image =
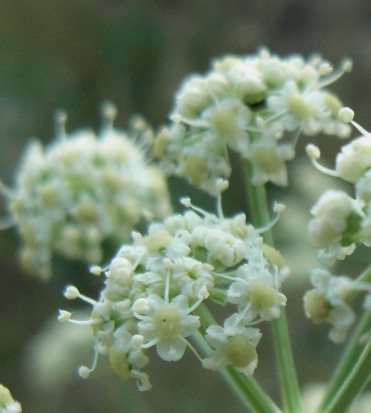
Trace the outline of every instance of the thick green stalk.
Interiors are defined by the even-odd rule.
[[[287,413],[299,413],[302,411],[299,386],[291,347],[286,317],[284,308],[282,308],[280,318],[271,321],[271,325],[280,384],[281,392],[284,405],[284,411]],[[264,185],[259,186],[251,184],[251,167],[246,161],[246,177],[249,199],[249,204],[252,220],[255,227],[265,227],[270,221],[270,217],[266,192]],[[273,246],[273,237],[271,231],[266,231],[263,235],[265,243]]]
[[[362,351],[358,361],[347,377],[343,384],[335,395],[328,407],[323,410],[320,410],[321,413],[346,413],[354,400],[363,390],[371,378],[371,338],[369,338],[366,346],[362,346],[363,351]]]
[[[260,386],[253,377],[249,377],[244,374],[239,372],[233,366],[228,366],[220,371],[221,374],[240,398],[243,403],[254,413],[282,413],[281,411],[267,394]],[[208,326],[217,324],[214,318],[206,306],[202,304],[195,311],[196,314],[200,316],[203,328],[203,332],[204,334],[207,327]],[[197,333],[192,336],[196,342],[198,347],[206,354],[209,354],[211,350],[202,333]]]

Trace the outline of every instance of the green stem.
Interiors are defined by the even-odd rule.
[[[280,384],[285,413],[299,413],[302,411],[299,386],[291,347],[286,317],[285,310],[286,309],[282,308],[280,318],[271,321],[271,325]],[[251,184],[251,167],[246,161],[246,166],[247,185],[249,197],[249,204],[253,223],[255,227],[265,227],[270,221],[270,217],[266,191],[264,186],[259,186]],[[267,231],[262,235],[266,244],[273,246],[273,237],[271,231]]]
[[[371,378],[371,371],[370,367],[371,363],[371,337],[366,346],[362,346],[363,350],[361,353],[358,361],[353,368],[343,384],[335,395],[330,404],[321,412],[326,413],[343,413],[347,412],[352,403],[363,390]]]
[[[223,377],[240,398],[243,403],[254,413],[281,413],[281,411],[263,389],[259,385],[254,378],[237,371],[234,367],[228,366],[223,369],[220,372]],[[200,316],[203,328],[203,331],[193,335],[193,339],[197,342],[198,347],[206,354],[210,353],[211,349],[204,337],[205,332],[208,326],[217,324],[214,318],[205,305],[201,304],[195,311],[196,314]]]
[[[318,412],[328,411],[326,410],[332,403],[332,401],[336,399],[344,383],[348,381],[348,376],[360,362],[364,348],[360,343],[361,337],[371,329],[371,312],[365,312],[362,316],[354,333],[350,341],[347,346],[345,351],[328,387],[325,395],[318,410]],[[367,367],[371,373],[370,365]]]

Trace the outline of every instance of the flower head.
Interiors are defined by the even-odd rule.
[[[230,365],[251,376],[257,365],[256,347],[261,336],[260,330],[252,325],[279,317],[281,308],[286,302],[285,296],[279,292],[282,279],[287,272],[283,259],[276,250],[264,246],[259,230],[246,223],[246,218],[242,213],[233,218],[224,218],[221,207],[217,216],[192,205],[190,199],[184,199],[182,203],[191,209],[182,214],[175,214],[160,222],[151,223],[146,234],[133,233],[133,243],[122,247],[104,272],[106,276],[105,287],[97,301],[85,297],[73,286],[66,287],[65,296],[69,299],[79,298],[93,305],[91,319],[84,322],[72,319],[69,311],[61,311],[59,320],[79,324],[91,325],[95,336],[95,357],[92,366],[80,368],[80,375],[85,378],[94,370],[98,355],[107,356],[114,371],[125,381],[130,377],[137,379],[140,390],[147,390],[151,387],[147,374],[141,371],[150,362],[146,350],[155,346],[158,356],[165,361],[176,361],[181,359],[187,349],[191,350],[205,367],[215,369]],[[228,302],[236,307],[234,313],[225,320],[224,327],[208,326],[198,313],[199,308],[207,299],[223,305]],[[195,332],[208,329],[206,337],[215,351],[208,358],[203,360],[191,342]],[[224,330],[217,344],[212,337],[215,330]],[[220,181],[218,186],[222,191],[227,186]],[[223,362],[216,361],[221,355]],[[98,268],[94,267],[94,273],[98,273]],[[282,211],[282,205],[275,210]]]
[[[162,129],[156,138],[155,153],[161,158],[165,171],[184,177],[191,183],[214,195],[217,193],[216,182],[221,177],[228,178],[232,172],[228,158],[228,150],[233,150],[253,165],[253,181],[261,185],[269,181],[282,186],[287,184],[286,162],[294,157],[297,138],[301,132],[307,135],[314,135],[322,132],[336,135],[342,138],[349,135],[350,127],[338,120],[338,112],[341,107],[340,99],[324,88],[352,68],[349,60],[345,60],[336,72],[327,61],[317,56],[306,61],[298,55],[281,58],[271,54],[264,48],[258,54],[243,57],[227,56],[214,61],[212,69],[204,75],[195,75],[185,79],[177,94],[169,128]]]
[[[144,140],[151,138],[151,130],[144,123],[133,120],[130,135],[114,129],[112,107],[108,106],[104,110],[105,124],[97,137],[91,130],[81,130],[67,136],[61,124],[57,140],[44,149],[39,142],[30,143],[18,171],[15,188],[5,192],[9,199],[9,208],[14,222],[17,226],[23,241],[21,256],[25,269],[45,277],[50,276],[52,254],[57,253],[67,257],[97,263],[103,259],[103,242],[116,248],[121,243],[129,239],[132,228],[150,214],[156,217],[163,217],[171,211],[165,180],[161,173],[153,166],[148,165],[143,149]]]

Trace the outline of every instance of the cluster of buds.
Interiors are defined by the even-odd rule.
[[[229,365],[248,375],[253,375],[258,359],[256,349],[262,333],[255,325],[265,320],[269,321],[280,316],[281,307],[286,305],[286,298],[280,291],[281,280],[289,273],[284,260],[277,250],[264,244],[261,233],[268,228],[257,229],[246,223],[246,216],[241,214],[229,219],[223,216],[220,201],[218,215],[208,213],[192,205],[190,199],[183,199],[182,203],[189,208],[185,213],[172,215],[165,219],[163,223],[151,223],[146,236],[134,231],[132,245],[123,245],[107,269],[93,267],[91,272],[99,274],[103,271],[106,277],[105,287],[97,301],[84,296],[73,286],[66,287],[65,296],[70,299],[80,298],[93,306],[90,320],[80,321],[72,319],[70,312],[62,310],[59,317],[60,321],[91,325],[95,336],[95,352],[94,363],[90,368],[83,366],[79,371],[82,377],[87,377],[94,368],[99,354],[108,357],[113,370],[124,380],[130,377],[137,379],[139,390],[148,390],[151,386],[147,374],[141,371],[150,361],[146,350],[154,346],[160,358],[166,361],[176,361],[182,358],[187,347],[192,350],[205,368],[216,370]],[[223,326],[204,320],[202,310],[209,300],[235,309],[224,321]],[[210,347],[209,353],[203,359],[188,339],[201,331]],[[226,189],[227,181],[218,181],[217,185],[220,191]],[[284,207],[278,204],[274,207],[278,217]]]
[[[346,182],[354,184],[355,198],[341,190],[327,190],[312,208],[311,212],[313,216],[308,225],[310,242],[319,249],[318,258],[321,263],[330,266],[338,259],[343,259],[354,252],[358,245],[371,246],[371,176],[370,172],[371,162],[371,135],[353,120],[354,112],[348,108],[342,108],[339,113],[339,117],[342,121],[352,123],[362,135],[341,148],[336,158],[335,169],[329,169],[319,164],[320,152],[319,148],[313,145],[307,145],[307,152],[316,168],[329,175],[340,178]],[[363,291],[367,293],[364,305],[366,310],[370,311],[370,299],[371,286],[367,272],[357,279],[353,279],[349,277],[331,275],[327,270],[315,269],[312,274],[312,283],[315,288],[307,293],[304,299],[306,314],[315,322],[327,322],[331,324],[330,337],[334,342],[340,342],[344,340],[348,330],[355,320],[355,315],[348,302],[356,291]]]
[[[116,249],[120,244],[129,240],[132,229],[146,218],[167,216],[171,211],[166,182],[161,172],[154,166],[149,165],[145,155],[146,146],[153,137],[152,131],[141,118],[133,118],[128,134],[112,127],[116,110],[110,103],[103,106],[104,124],[98,136],[92,130],[79,130],[74,133],[67,135],[64,127],[66,119],[65,113],[58,113],[57,125],[58,129],[56,140],[44,149],[39,142],[32,142],[29,146],[17,173],[15,186],[12,190],[2,185],[2,191],[8,199],[11,223],[16,225],[22,239],[21,261],[24,268],[45,278],[50,276],[52,255],[57,253],[71,259],[79,259],[88,262],[101,262],[104,255],[103,243]]]
[[[298,55],[281,58],[264,49],[255,55],[243,57],[227,56],[214,61],[211,71],[204,75],[194,75],[187,78],[176,95],[176,105],[171,115],[172,125],[160,131],[156,139],[155,152],[158,157],[162,158],[165,171],[184,177],[191,183],[214,195],[217,191],[215,184],[220,177],[227,178],[232,174],[228,158],[228,150],[232,150],[249,161],[253,168],[253,184],[263,184],[269,181],[282,186],[287,184],[286,161],[293,159],[297,138],[301,132],[307,135],[314,135],[321,132],[336,135],[341,138],[348,137],[351,128],[338,119],[338,112],[342,105],[338,98],[325,88],[340,77],[343,73],[351,70],[352,65],[349,60],[344,60],[338,70],[334,71],[330,63],[319,56],[314,56],[307,61]]]

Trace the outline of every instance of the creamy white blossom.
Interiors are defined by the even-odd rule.
[[[194,75],[185,79],[176,96],[175,105],[170,117],[173,122],[158,133],[155,146],[156,155],[161,158],[164,170],[186,178],[191,183],[213,194],[217,194],[216,183],[221,176],[227,178],[232,174],[227,151],[232,150],[251,163],[253,171],[253,183],[263,184],[269,181],[281,186],[287,185],[286,162],[294,157],[297,138],[301,132],[307,135],[314,135],[319,133],[332,134],[343,138],[349,136],[350,128],[338,119],[338,113],[342,102],[325,87],[351,69],[350,60],[344,60],[336,72],[326,60],[316,56],[307,60],[297,55],[281,58],[264,49],[253,55],[243,57],[228,56],[215,60],[211,70],[204,75]]]
[[[73,319],[69,311],[61,311],[60,320],[78,324],[91,325],[95,339],[95,357],[91,367],[82,366],[79,370],[81,377],[87,378],[94,369],[99,354],[108,357],[112,368],[121,379],[126,380],[130,377],[137,379],[139,390],[149,390],[151,386],[147,374],[141,371],[150,362],[146,351],[153,346],[163,361],[176,361],[182,358],[188,347],[207,368],[215,369],[230,365],[251,376],[257,365],[256,347],[261,337],[260,330],[255,327],[258,323],[279,317],[281,307],[285,305],[287,299],[280,291],[282,279],[287,273],[287,268],[278,251],[265,245],[259,230],[246,223],[246,215],[240,214],[232,218],[224,218],[221,208],[217,216],[194,206],[188,198],[181,202],[190,209],[182,214],[175,214],[160,222],[155,222],[150,225],[146,234],[133,233],[133,244],[123,245],[104,272],[106,277],[105,287],[97,301],[85,297],[74,286],[68,286],[64,292],[67,299],[79,298],[94,306],[90,320],[80,321]],[[209,300],[222,304],[235,305],[234,313],[226,319],[223,327],[205,325],[198,312],[200,305]],[[206,338],[214,348],[213,353],[203,360],[192,343],[192,336],[202,328],[207,331]],[[212,343],[212,332],[216,327],[223,330],[219,344]],[[225,189],[223,182],[219,182],[218,187]],[[94,273],[98,273],[98,268],[94,266]],[[285,208],[277,207],[278,213]]]
[[[313,216],[308,225],[310,242],[315,246],[326,250],[320,256],[329,261],[340,258],[343,253],[347,254],[353,252],[353,244],[358,240],[357,236],[360,229],[360,222],[365,215],[362,209],[362,205],[344,192],[339,190],[327,190],[319,199],[316,204],[312,207],[311,212]]]
[[[327,322],[333,326],[329,333],[329,338],[334,342],[339,343],[344,341],[348,331],[354,322],[356,317],[354,312],[349,305],[347,301],[347,295],[353,290],[354,286],[353,280],[345,276],[333,276],[327,270],[319,269],[313,269],[311,276],[311,281],[315,288],[307,292],[304,297],[304,306],[307,317],[317,323]]]
[[[62,124],[56,140],[44,148],[38,141],[32,142],[27,149],[17,173],[15,187],[11,190],[2,190],[9,200],[9,211],[22,239],[21,261],[25,269],[48,278],[51,273],[51,259],[55,253],[74,259],[80,259],[90,262],[100,262],[104,256],[103,243],[114,249],[123,242],[129,239],[131,230],[148,216],[162,217],[167,215],[171,210],[165,179],[160,171],[146,161],[144,150],[145,141],[152,138],[152,131],[144,122],[134,118],[129,133],[121,132],[113,127],[113,108],[109,105],[105,110],[105,124],[98,135],[89,129],[77,131],[67,135]]]

